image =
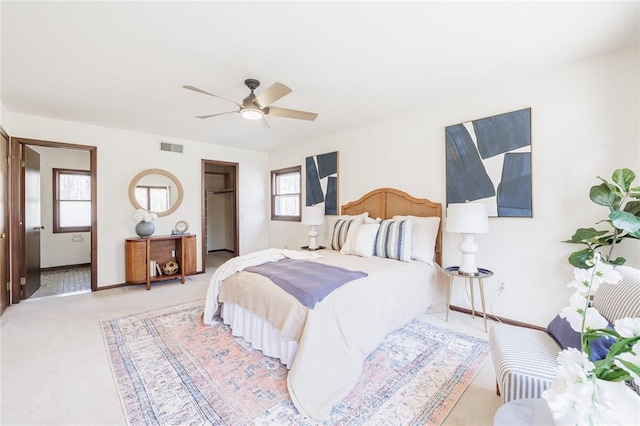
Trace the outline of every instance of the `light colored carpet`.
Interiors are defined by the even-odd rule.
[[[297,412],[290,399],[286,383],[288,371],[284,365],[252,348],[241,338],[231,336],[230,327],[223,324],[219,317],[212,327],[202,323],[203,301],[199,300],[101,323],[127,420],[132,424],[198,424],[233,425],[241,424],[268,425],[296,424],[300,426],[316,424]],[[323,425],[354,424],[379,425],[440,424],[488,357],[489,349],[486,341],[417,320],[388,335],[376,351],[366,359],[361,380],[350,394],[335,407]]]
[[[10,306],[0,318],[0,414],[0,425],[125,425],[126,421],[112,372],[99,321],[125,316],[204,298],[213,269],[207,265],[207,273],[189,277],[185,285],[172,281],[158,283],[148,292],[143,284],[59,298],[43,298]],[[495,393],[495,377],[492,364],[487,361],[444,421],[443,425],[492,425],[494,413],[500,405],[500,399]],[[456,312],[451,312],[448,323],[444,321],[444,312],[420,316],[424,321],[483,339],[488,339],[481,320]]]

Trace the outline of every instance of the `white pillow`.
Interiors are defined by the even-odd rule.
[[[406,262],[411,262],[411,256],[412,220],[406,219],[402,220],[381,220],[374,248],[374,255],[380,257],[400,260]]]
[[[326,248],[331,248],[331,244],[334,230],[336,222],[341,219],[361,219],[360,223],[368,216],[368,212],[357,215],[329,215],[325,216],[324,232],[322,233],[324,244],[321,244],[328,247]]]
[[[411,256],[412,259],[421,261],[433,266],[435,255],[435,247],[440,221],[440,217],[401,216],[397,215],[393,217],[394,220],[409,219],[413,222]]]
[[[364,218],[364,223],[369,224],[379,224],[382,220],[382,219],[378,217],[379,218],[374,219],[368,216]]]
[[[357,255],[363,257],[372,257],[373,253],[374,245],[380,224],[376,223],[363,223],[351,227],[348,232],[345,243],[342,246],[340,252],[343,254]]]

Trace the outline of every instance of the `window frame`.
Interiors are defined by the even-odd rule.
[[[60,226],[60,201],[73,201],[71,200],[60,200],[59,193],[59,177],[61,174],[68,175],[79,175],[88,176],[91,180],[91,171],[88,170],[57,168],[53,168],[53,198],[52,202],[53,208],[53,233],[63,233],[86,232],[91,232],[91,225],[85,226],[80,226],[66,227]],[[92,204],[91,198],[88,200],[80,200],[83,202],[88,202],[91,208]]]
[[[302,210],[302,168],[300,165],[294,166],[271,171],[271,220],[284,221],[301,222]],[[284,215],[277,215],[275,211],[276,201],[276,197],[284,195],[284,194],[276,194],[276,187],[275,183],[277,178],[283,175],[292,174],[297,173],[299,177],[299,184],[300,192],[297,193],[298,199],[298,215],[294,216]],[[293,194],[285,194],[287,195],[295,195]]]

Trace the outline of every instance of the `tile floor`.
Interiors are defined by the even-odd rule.
[[[44,297],[56,296],[83,293],[91,291],[90,282],[90,266],[85,267],[67,268],[41,272],[41,286],[29,299]]]

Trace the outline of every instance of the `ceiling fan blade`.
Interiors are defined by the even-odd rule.
[[[279,99],[292,92],[292,89],[282,83],[276,82],[263,91],[261,94],[256,96],[255,101],[259,106],[264,108],[268,106]]]
[[[241,105],[237,102],[227,98],[217,95],[208,92],[193,86],[189,85],[184,85],[183,88],[207,95],[225,100],[233,103],[239,106],[240,107]]]
[[[265,109],[265,113],[269,115],[277,116],[282,117],[313,121],[317,118],[318,114],[314,113],[277,107],[269,107]]]
[[[198,116],[193,117],[195,118],[204,119],[222,115],[233,113],[237,113],[240,111],[229,111],[227,112],[219,113],[206,115]]]
[[[270,129],[271,128],[265,116],[263,115],[261,119],[256,122],[256,125],[259,131],[265,131]]]

